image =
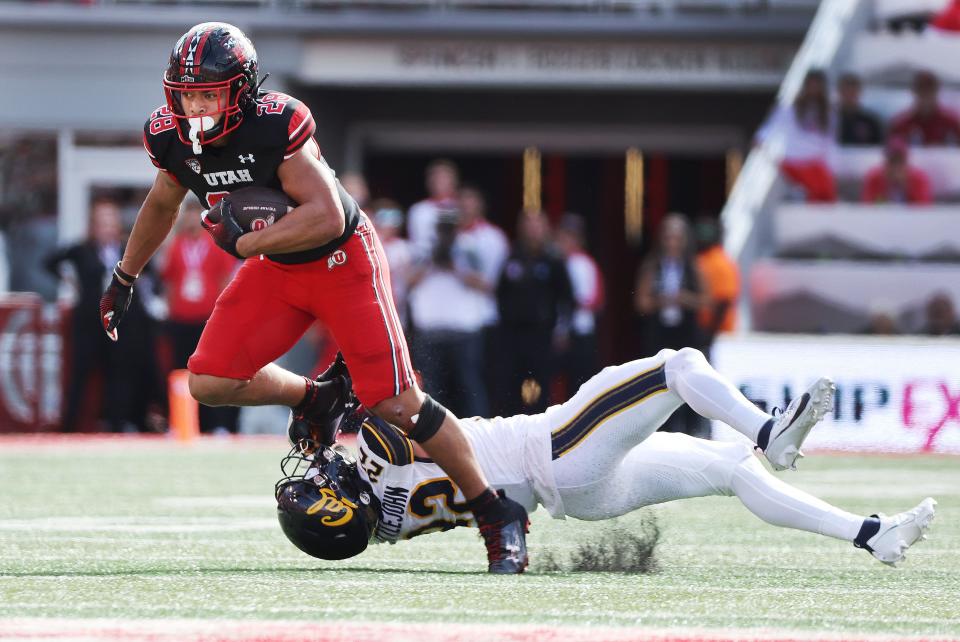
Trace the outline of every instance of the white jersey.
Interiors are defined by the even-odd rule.
[[[652,434],[683,402],[666,388],[665,359],[674,352],[666,350],[654,357],[604,369],[582,386],[571,399],[540,414],[488,419],[478,417],[460,420],[480,466],[492,488],[500,489],[531,512],[540,504],[555,518],[579,517],[605,505],[606,497],[614,494],[604,485],[590,482],[608,478],[631,449]],[[434,462],[414,456],[413,444],[399,429],[376,417],[366,419],[358,436],[358,468],[381,502],[381,520],[373,536],[378,542],[394,542],[430,532],[476,525],[462,492]]]
[[[463,427],[492,486],[505,489],[508,495],[532,510],[539,502],[556,517],[598,520],[614,518],[646,506],[680,499],[716,495],[737,495],[749,510],[771,524],[793,527],[850,541],[861,531],[864,518],[833,507],[777,480],[761,465],[748,444],[738,442],[713,442],[675,433],[654,432],[685,402],[709,419],[722,420],[751,438],[770,419],[709,366],[701,352],[688,348],[680,351],[663,350],[655,356],[604,369],[583,385],[571,399],[536,416],[462,420]],[[397,429],[373,417],[364,424],[358,439],[361,475],[369,481],[381,503],[381,519],[373,537],[378,541],[394,542],[428,532],[475,524],[461,492],[433,462],[415,459],[412,443]]]
[[[381,519],[373,537],[378,541],[391,543],[426,533],[451,529],[458,526],[476,526],[475,521],[462,492],[438,465],[429,460],[415,456],[412,443],[400,430],[376,417],[369,417],[358,434],[358,467],[363,478],[369,482],[381,503]],[[531,417],[521,415],[507,419],[465,419],[461,421],[479,463],[492,487],[505,489],[508,496],[524,505],[531,512],[538,503],[546,504],[537,492],[536,487],[548,488],[554,485],[548,480],[537,481],[539,468],[549,468],[549,432],[541,426],[543,415]],[[531,465],[527,460],[532,457],[541,460]]]

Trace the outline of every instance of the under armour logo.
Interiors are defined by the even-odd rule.
[[[249,154],[245,155],[242,154],[238,156],[238,157],[242,165],[243,164],[244,164],[248,161],[252,163],[255,163],[255,159],[253,154]]]

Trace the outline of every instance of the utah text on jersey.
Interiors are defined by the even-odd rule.
[[[154,111],[144,125],[143,143],[152,163],[182,186],[194,192],[201,201],[212,207],[227,192],[239,187],[253,185],[281,189],[277,171],[280,164],[303,147],[315,133],[316,125],[309,109],[300,101],[288,95],[277,92],[261,92],[245,114],[238,127],[225,138],[223,144],[205,144],[202,154],[195,154],[192,147],[181,140],[177,130],[176,120],[166,105]],[[211,192],[210,187],[227,188]]]

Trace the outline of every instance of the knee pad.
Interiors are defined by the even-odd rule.
[[[439,430],[446,416],[447,412],[444,407],[427,394],[425,394],[425,398],[417,415],[415,420],[413,429],[409,432],[409,438],[419,443],[423,443],[433,437]]]

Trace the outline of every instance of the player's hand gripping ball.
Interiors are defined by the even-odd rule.
[[[248,187],[233,192],[218,202],[215,206],[201,214],[201,221],[204,228],[211,234],[218,246],[238,258],[245,258],[237,252],[236,243],[243,234],[264,229],[274,223],[296,207],[296,203],[281,191],[263,187]]]

